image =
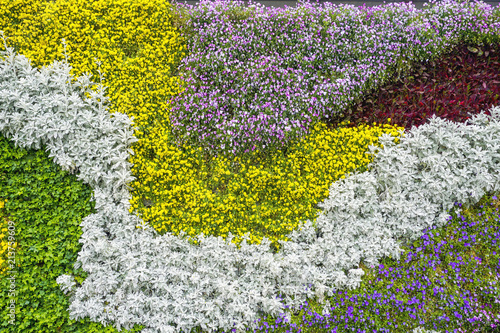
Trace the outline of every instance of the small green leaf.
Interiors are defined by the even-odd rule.
[[[470,52],[475,53],[477,53],[479,50],[478,49],[473,47],[467,46],[467,48]]]

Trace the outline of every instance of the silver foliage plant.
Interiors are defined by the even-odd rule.
[[[397,146],[388,135],[381,137],[382,149],[370,148],[375,157],[367,172],[353,174],[332,184],[329,198],[320,204],[323,209],[315,224],[308,220],[297,230],[290,234],[291,241],[282,242],[282,251],[273,254],[266,238],[260,245],[243,242],[240,250],[228,239],[199,235],[200,245],[192,245],[183,236],[159,235],[138,217],[128,212],[130,195],[126,185],[133,179],[127,159],[130,144],[134,141],[130,119],[124,114],[106,112],[107,100],[100,84],[97,93],[89,91],[89,77],[83,76],[72,84],[68,62],[55,62],[39,71],[32,68],[28,60],[6,46],[0,61],[0,131],[21,147],[39,149],[45,144],[55,162],[67,170],[77,171],[79,179],[93,187],[96,213],[82,219],[82,247],[75,265],[89,274],[79,287],[72,276],[62,275],[56,281],[70,298],[69,314],[72,319],[87,317],[94,321],[113,325],[119,329],[141,324],[145,326],[144,333],[189,331],[198,325],[207,330],[255,327],[254,321],[263,313],[275,315],[285,311],[284,305],[297,306],[307,298],[316,297],[321,301],[335,289],[359,287],[363,271],[358,264],[375,265],[382,256],[400,257],[401,243],[418,238],[425,227],[446,224],[446,210],[452,208],[454,201],[475,203],[485,192],[499,189],[500,137],[500,107],[491,108],[491,117],[481,113],[466,124],[458,124],[434,117],[425,125],[407,132]],[[92,98],[85,98],[84,91],[90,92]]]

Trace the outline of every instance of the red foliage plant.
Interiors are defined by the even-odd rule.
[[[369,124],[374,122],[396,124],[409,129],[413,126],[421,126],[433,115],[456,122],[464,122],[474,114],[479,114],[483,109],[488,114],[488,110],[499,103],[500,95],[500,44],[480,46],[461,45],[444,54],[439,61],[432,61],[416,64],[406,77],[396,79],[374,91],[368,92],[360,101],[355,103],[347,109],[343,118],[334,122],[325,120],[329,127],[335,127],[339,122],[347,120],[351,122],[349,126],[356,126],[362,123]]]

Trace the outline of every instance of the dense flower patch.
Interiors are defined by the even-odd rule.
[[[498,284],[500,273],[500,201],[497,196],[488,195],[472,207],[464,209],[462,213],[449,215],[449,223],[439,229],[435,226],[425,229],[420,239],[406,247],[400,260],[385,258],[378,267],[363,269],[368,273],[363,278],[363,284],[355,290],[339,290],[322,302],[309,301],[297,308],[295,314],[290,321],[281,316],[273,320],[260,320],[257,332],[268,330],[272,327],[275,332],[291,331],[314,332],[343,332],[355,329],[367,332],[408,332],[414,321],[427,328],[444,332],[483,332],[486,327],[500,327],[500,297]],[[454,205],[462,207],[461,202]]]
[[[206,2],[199,6],[178,5],[188,31],[186,40],[189,53],[181,62],[181,79],[187,83],[181,94],[174,98],[171,119],[177,142],[202,147],[207,151],[225,152],[269,151],[282,148],[295,138],[302,138],[318,119],[337,119],[354,100],[360,98],[364,92],[390,80],[393,72],[406,72],[413,61],[426,61],[437,57],[460,41],[489,42],[496,38],[500,24],[491,11],[480,3],[475,3],[473,11],[459,3],[449,2],[420,12],[410,4],[390,4],[365,10],[351,6],[336,7],[328,3],[323,7],[307,4],[291,10],[242,10],[242,4],[236,1]]]
[[[160,232],[173,231],[175,235],[182,230],[193,236],[203,233],[209,235],[227,237],[229,233],[235,235],[239,244],[243,235],[249,233],[248,243],[260,243],[264,236],[273,242],[273,246],[278,247],[277,240],[288,240],[287,234],[298,227],[304,219],[314,220],[320,210],[314,206],[327,197],[329,184],[357,169],[362,170],[372,160],[371,156],[365,154],[368,150],[368,145],[377,145],[378,137],[385,133],[397,137],[402,128],[389,125],[369,126],[362,125],[356,128],[338,127],[334,130],[328,130],[324,124],[318,123],[304,140],[290,148],[285,156],[279,154],[271,158],[248,161],[230,169],[228,159],[219,159],[211,170],[197,169],[204,164],[198,159],[182,168],[184,174],[193,176],[190,182],[192,189],[197,188],[198,176],[205,178],[208,173],[212,174],[212,186],[200,193],[196,200],[186,201],[187,196],[180,186],[176,185],[175,178],[163,177],[165,171],[173,174],[179,166],[167,164],[168,158],[164,157],[165,167],[161,170],[152,172],[146,183],[153,188],[151,207],[143,212],[142,217]],[[130,204],[137,207],[140,198],[134,197]]]
[[[360,286],[366,265],[375,265],[385,256],[399,257],[402,243],[417,239],[426,227],[443,225],[454,201],[474,204],[485,192],[498,190],[498,108],[489,110],[491,117],[481,114],[464,125],[432,119],[420,128],[407,132],[390,125],[328,128],[320,122],[310,126],[308,135],[276,152],[256,151],[249,154],[212,156],[196,144],[179,147],[171,134],[167,115],[151,107],[151,117],[137,114],[135,133],[139,139],[137,147],[148,147],[135,154],[138,169],[131,169],[137,179],[133,184],[128,160],[129,148],[136,140],[132,135],[132,113],[111,112],[120,102],[108,103],[103,90],[89,85],[88,77],[72,79],[67,64],[55,63],[39,72],[30,65],[25,57],[18,56],[9,48],[2,64],[0,130],[18,145],[38,149],[45,145],[56,163],[93,187],[96,212],[82,219],[82,246],[76,265],[89,274],[81,284],[71,275],[63,274],[57,280],[63,290],[70,294],[70,315],[75,318],[89,317],[93,320],[129,328],[136,324],[146,325],[144,332],[189,330],[198,327],[208,330],[253,327],[257,317],[265,313],[273,315],[296,308],[309,297],[322,302],[334,292]],[[177,158],[180,163],[166,176],[178,180],[183,177],[185,182],[175,183],[166,191],[178,192],[193,201],[206,198],[199,193],[217,194],[224,204],[243,198],[258,212],[264,201],[273,202],[289,193],[290,206],[274,214],[291,218],[291,225],[269,216],[271,233],[243,236],[249,230],[258,234],[260,230],[242,222],[234,223],[236,237],[216,229],[214,223],[203,225],[208,210],[197,210],[187,226],[157,223],[170,198],[160,197],[162,189],[155,188],[158,179],[165,175],[164,169]],[[440,37],[444,46],[467,40],[486,42],[495,37],[494,33],[479,26],[463,28],[471,18],[469,12],[457,26],[446,26],[429,40]],[[228,178],[239,176],[243,172],[256,192],[237,192]],[[439,17],[467,11],[450,3],[433,13]],[[282,192],[254,199],[260,194],[283,179]],[[301,182],[315,190],[300,213],[296,206],[309,191]],[[311,207],[322,200],[317,218],[300,219],[312,211]],[[64,14],[66,6],[57,3],[47,5],[44,15],[57,6]],[[174,66],[162,78],[177,75]],[[238,19],[238,13],[225,11],[228,17]],[[307,10],[299,8],[295,13],[307,16]],[[184,27],[178,16],[172,25]],[[286,179],[285,173],[291,170],[298,173]],[[129,184],[134,185],[133,198],[129,195]],[[148,222],[165,233],[160,236]],[[324,177],[328,167],[334,176]],[[187,214],[201,205],[186,208]],[[195,191],[200,179],[202,192]],[[367,146],[372,152],[364,157]],[[314,188],[315,176],[320,180]],[[473,12],[481,17],[485,12]]]

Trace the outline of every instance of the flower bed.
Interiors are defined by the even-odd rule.
[[[24,149],[46,149],[54,162],[92,188],[96,209],[81,220],[82,236],[75,268],[85,271],[85,278],[75,280],[76,272],[68,270],[56,280],[69,299],[70,318],[85,318],[115,327],[153,332],[258,328],[258,319],[269,314],[282,329],[358,329],[405,332],[419,324],[429,328],[454,328],[468,324],[473,311],[489,304],[494,314],[498,292],[478,291],[495,281],[487,273],[498,274],[495,229],[480,236],[491,238],[475,244],[488,252],[478,259],[487,263],[481,271],[480,288],[471,288],[467,301],[476,305],[454,309],[456,318],[447,326],[435,300],[424,302],[432,315],[417,317],[415,307],[402,315],[386,310],[386,321],[375,306],[371,321],[361,314],[373,306],[329,307],[341,292],[344,298],[375,280],[373,268],[389,258],[399,258],[408,244],[416,241],[428,230],[446,227],[451,213],[455,219],[463,218],[455,202],[471,205],[499,190],[498,176],[500,108],[492,106],[463,123],[431,118],[424,124],[406,131],[396,123],[348,127],[342,111],[369,89],[376,89],[396,74],[405,75],[413,63],[439,57],[459,44],[474,43],[495,49],[498,42],[499,14],[479,4],[448,2],[420,14],[405,7],[390,6],[366,11],[302,6],[288,11],[244,10],[235,4],[220,2],[189,9],[173,8],[163,2],[125,9],[112,1],[85,12],[90,3],[63,1],[39,6],[39,14],[4,18],[5,31],[12,34],[14,49],[5,44],[0,75],[0,132]],[[295,32],[292,46],[275,31],[276,39],[257,34],[238,36],[250,25],[255,29],[282,29],[284,34]],[[87,76],[72,77],[71,73],[96,72],[93,55],[107,77],[108,95],[102,85],[93,85]],[[379,279],[377,288],[406,290],[395,303],[411,305],[408,287]],[[203,140],[182,133],[190,126],[201,126],[212,111],[227,122],[194,128]],[[254,124],[256,129],[233,135],[234,124]],[[318,45],[335,46],[331,54],[308,44],[317,32]],[[64,54],[55,35],[66,37],[65,62],[51,62]],[[227,147],[246,146],[245,142],[262,143],[255,151],[241,151]],[[94,26],[94,36],[70,34],[73,28],[84,32],[86,23]],[[376,29],[380,40],[360,39],[365,29]],[[240,101],[231,101],[231,83],[245,93]],[[275,107],[287,102],[286,112],[277,117]],[[338,45],[326,36],[346,35]],[[219,68],[228,58],[236,58],[227,69]],[[242,46],[254,45],[254,59]],[[38,65],[53,63],[37,71],[26,58]],[[251,87],[264,95],[252,100]],[[310,321],[319,305],[323,315]],[[228,133],[211,137],[216,127]],[[340,72],[328,73],[332,66],[342,65]],[[266,92],[279,94],[264,102]],[[266,50],[280,50],[280,55],[268,55]],[[25,332],[37,328],[23,322]],[[308,314],[297,325],[301,310]],[[411,46],[395,42],[404,37]],[[41,23],[49,26],[43,31],[36,30]],[[43,52],[34,52],[35,45],[42,45]],[[71,24],[66,24],[65,16],[72,14]],[[140,29],[139,39],[129,37]],[[10,198],[6,210],[15,208]],[[374,62],[374,54],[386,54]],[[355,38],[358,48],[347,42]],[[282,122],[265,122],[274,117]],[[381,264],[379,273],[388,275]],[[68,322],[64,330],[74,330]]]

